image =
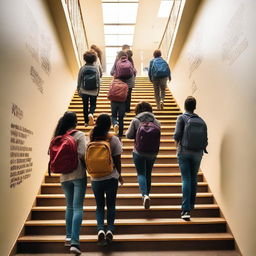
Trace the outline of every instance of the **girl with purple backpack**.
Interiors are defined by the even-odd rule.
[[[149,195],[151,187],[151,177],[152,169],[156,159],[159,150],[161,133],[160,130],[160,122],[157,120],[152,112],[152,107],[149,103],[145,102],[141,102],[136,105],[135,111],[136,117],[132,120],[126,133],[126,137],[129,139],[135,139],[135,142],[133,152],[133,158],[134,162],[137,172],[137,176],[141,194],[142,194],[143,205],[145,209],[150,209],[150,199]]]

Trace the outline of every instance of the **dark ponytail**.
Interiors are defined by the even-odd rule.
[[[97,119],[96,122],[95,126],[92,130],[90,134],[90,141],[103,140],[105,140],[106,139],[111,126],[111,120],[109,115],[107,114],[100,114]]]
[[[61,135],[63,135],[69,130],[76,127],[77,123],[77,117],[75,112],[72,112],[68,111],[64,113],[64,114],[59,120],[54,132],[54,137]]]

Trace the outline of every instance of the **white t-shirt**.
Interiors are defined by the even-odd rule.
[[[110,141],[110,146],[112,154],[112,156],[114,156],[121,155],[122,151],[122,145],[120,141],[117,136],[112,136],[111,140]],[[113,178],[118,179],[120,175],[119,174],[115,166],[112,172],[112,173],[106,176],[98,178],[92,178],[91,176],[91,181],[100,181],[109,179]]]

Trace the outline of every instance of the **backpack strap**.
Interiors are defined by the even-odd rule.
[[[79,130],[73,129],[65,133],[68,135],[71,135]]]

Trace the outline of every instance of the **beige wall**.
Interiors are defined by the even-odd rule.
[[[1,134],[0,140],[1,150],[0,199],[0,255],[8,255],[18,236],[29,213],[36,195],[46,171],[48,159],[47,150],[51,136],[55,127],[57,120],[67,108],[76,86],[75,79],[71,74],[62,50],[58,37],[45,1],[40,0],[12,1],[1,1],[0,12],[0,25],[1,39],[0,53],[1,57],[0,68],[1,89],[0,96]],[[10,167],[10,161],[25,157],[10,157],[11,133],[11,124],[16,124],[32,131],[33,135],[22,138],[23,146],[32,147],[32,152],[26,152],[31,159],[27,163],[33,162],[32,171],[28,171],[29,177],[11,189]],[[13,103],[18,107],[12,113]],[[23,131],[21,135],[27,135]],[[17,175],[21,177],[25,175]]]
[[[209,155],[205,155],[201,167],[220,207],[231,228],[243,256],[251,256],[256,255],[256,230],[255,211],[256,207],[255,190],[255,182],[256,178],[255,163],[256,141],[255,137],[256,123],[256,74],[255,70],[256,50],[256,18],[255,14],[256,2],[252,0],[225,0],[209,0],[202,2],[179,58],[172,72],[173,79],[170,87],[179,104],[183,109],[183,102],[188,95],[194,95],[198,101],[196,112],[207,121],[209,132]]]

